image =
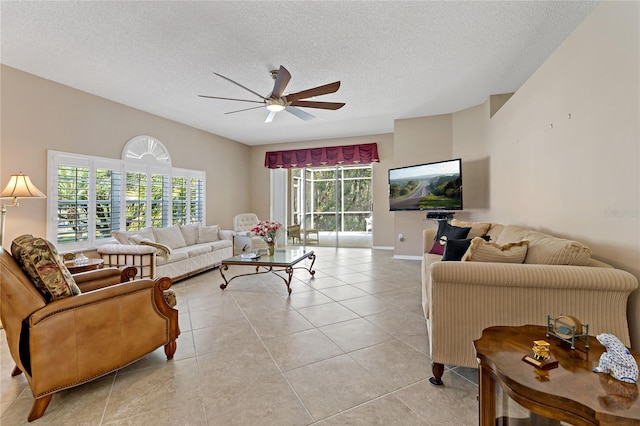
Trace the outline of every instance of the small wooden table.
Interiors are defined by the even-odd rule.
[[[233,279],[243,276],[267,273],[272,273],[283,279],[288,291],[290,295],[292,291],[290,286],[294,269],[305,269],[313,276],[315,273],[313,266],[316,257],[313,251],[307,251],[299,249],[286,249],[284,250],[276,250],[273,256],[264,254],[256,258],[251,259],[245,258],[241,255],[234,256],[221,262],[220,272],[224,282],[219,287],[224,290]],[[238,265],[255,267],[255,272],[238,275],[227,279],[223,271],[227,271],[230,265]],[[293,267],[304,259],[310,259],[312,264],[308,267]],[[276,272],[284,272],[288,275],[282,276]]]
[[[500,385],[506,394],[520,405],[536,414],[577,425],[640,425],[640,402],[638,398],[638,385],[621,382],[605,374],[592,372],[605,348],[593,337],[589,337],[589,349],[586,353],[570,347],[555,337],[546,337],[546,327],[527,325],[518,327],[497,326],[485,329],[480,339],[474,341],[480,369],[480,426],[502,424],[528,424],[502,418],[496,421],[496,383]],[[559,367],[542,371],[523,361],[523,356],[530,352],[534,340],[547,340],[551,345],[551,354],[559,361]],[[640,354],[633,354],[640,366]]]
[[[71,274],[75,274],[88,271],[102,268],[104,264],[104,260],[95,258],[89,258],[87,263],[80,265],[76,265],[74,260],[64,262],[64,264],[67,268]]]

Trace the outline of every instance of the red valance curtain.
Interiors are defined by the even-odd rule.
[[[363,144],[291,150],[267,152],[265,156],[265,167],[273,169],[280,168],[299,168],[313,166],[333,166],[339,164],[343,165],[360,164],[368,164],[374,162],[379,162],[377,147],[377,143]]]

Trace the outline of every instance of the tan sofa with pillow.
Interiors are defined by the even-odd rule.
[[[105,265],[112,266],[132,265],[137,266],[140,271],[140,277],[148,277],[153,278],[165,275],[175,281],[220,265],[222,260],[233,256],[233,230],[221,230],[218,225],[203,226],[196,224],[189,225],[175,225],[165,228],[149,228],[138,231],[113,231],[112,234],[119,244],[106,244],[99,247],[97,251],[105,261]]]
[[[481,337],[482,329],[496,325],[517,326],[527,324],[546,325],[547,316],[570,315],[589,325],[589,334],[610,333],[616,335],[626,346],[630,345],[627,315],[627,301],[631,292],[638,288],[638,281],[634,275],[591,258],[591,250],[582,243],[554,237],[544,233],[518,226],[489,223],[470,223],[454,220],[451,225],[471,228],[467,238],[473,238],[460,261],[443,261],[443,255],[429,254],[435,242],[437,229],[424,229],[423,234],[424,253],[422,263],[422,301],[427,324],[433,370],[432,384],[440,386],[445,364],[469,367],[478,367],[472,341]],[[478,237],[491,237],[488,242]]]

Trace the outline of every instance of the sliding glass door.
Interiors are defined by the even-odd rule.
[[[289,236],[289,244],[299,243],[309,245],[316,244],[324,246],[349,247],[371,247],[372,199],[372,165],[339,166],[296,169],[290,169],[290,211],[288,216],[291,234],[301,233],[299,239]]]

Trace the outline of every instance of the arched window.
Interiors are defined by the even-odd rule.
[[[160,141],[150,136],[142,135],[130,139],[124,147],[120,160],[55,151],[48,151],[48,175],[54,189],[48,198],[47,217],[47,238],[67,251],[92,248],[111,241],[111,230],[134,230],[152,227],[165,227],[178,223],[182,224],[203,222],[205,217],[205,191],[206,175],[204,171],[177,168],[172,167],[169,152]]]

